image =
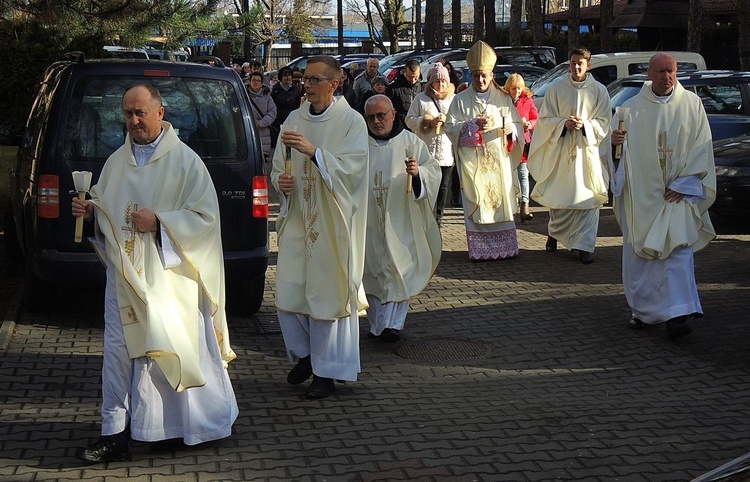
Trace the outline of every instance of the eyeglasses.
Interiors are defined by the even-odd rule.
[[[308,84],[309,82],[309,85],[314,86],[318,84],[319,82],[324,81],[328,81],[333,80],[329,78],[313,77],[309,77],[305,76],[301,79],[304,84]]]
[[[385,119],[387,115],[393,111],[393,109],[390,110],[385,112],[384,112],[372,114],[369,114],[365,116],[367,121],[372,122],[376,119],[381,122]]]

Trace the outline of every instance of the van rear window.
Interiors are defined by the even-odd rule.
[[[221,80],[172,77],[148,78],[159,90],[164,100],[165,114],[164,119],[172,124],[178,136],[196,152],[206,163],[217,162],[239,162],[247,158],[246,134],[237,95],[231,83]],[[65,136],[65,154],[68,159],[80,161],[104,161],[123,144],[127,133],[121,106],[122,95],[128,86],[145,80],[141,77],[85,77],[76,82],[67,113]]]
[[[628,71],[629,75],[641,73],[647,73],[648,69],[648,62],[642,62],[640,63],[633,63],[628,65]],[[698,68],[696,64],[692,62],[677,62],[677,68],[678,72],[684,72],[697,70]]]

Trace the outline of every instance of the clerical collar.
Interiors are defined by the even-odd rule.
[[[312,104],[310,104],[309,109],[309,114],[312,116],[321,116],[327,112],[333,105],[337,100],[335,96],[332,100],[331,104],[328,105],[324,110],[320,112],[316,112]]]
[[[132,148],[136,163],[139,167],[147,164],[150,160],[157,147],[164,135],[165,131],[163,127],[160,133],[155,140],[148,144],[140,144],[132,143]]]

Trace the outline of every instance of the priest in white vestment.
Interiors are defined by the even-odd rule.
[[[578,252],[580,261],[585,264],[592,263],[599,222],[599,208],[608,201],[608,173],[599,153],[599,146],[610,133],[611,111],[607,89],[587,72],[591,55],[588,49],[572,50],[570,57],[570,75],[565,76],[551,86],[545,95],[529,150],[527,166],[536,183],[530,197],[540,204],[549,208],[548,237],[545,249],[550,252],[557,251],[558,241],[571,251]]]
[[[439,228],[433,212],[442,176],[440,165],[430,153],[427,145],[417,135],[404,129],[389,98],[383,95],[375,95],[366,101],[364,110],[369,132],[369,191],[365,264],[363,283],[369,306],[367,313],[370,329],[370,336],[384,342],[397,342],[404,327],[409,305],[409,299],[423,290],[437,267],[442,249],[442,241]]]
[[[480,40],[467,53],[467,64],[472,73],[472,85],[454,97],[448,112],[445,129],[453,144],[460,181],[466,228],[469,259],[475,261],[505,259],[517,256],[519,252],[517,234],[513,215],[518,209],[517,197],[518,181],[514,173],[523,151],[523,124],[511,97],[494,82],[493,71],[497,57],[493,49]]]
[[[688,317],[703,316],[695,279],[693,253],[705,247],[716,236],[707,210],[715,199],[716,182],[711,133],[705,111],[700,98],[692,92],[686,91],[676,79],[677,62],[670,54],[660,53],[651,58],[648,73],[649,81],[644,84],[639,94],[625,102],[621,108],[628,109],[622,130],[617,129],[617,119],[613,120],[612,145],[622,145],[621,158],[617,161],[608,147],[603,153],[609,158],[615,214],[623,232],[623,283],[627,301],[632,311],[631,328],[638,329],[651,325],[666,323],[668,337],[672,339],[689,334]]]
[[[283,126],[280,142],[274,154],[271,182],[282,193],[280,211],[276,225],[279,246],[276,279],[276,308],[289,359],[299,361],[288,374],[287,381],[295,386],[314,376],[306,393],[308,398],[318,399],[327,397],[335,391],[334,380],[355,381],[360,370],[358,312],[367,306],[362,281],[364,267],[368,168],[367,128],[361,114],[351,108],[344,97],[333,98],[341,77],[341,66],[331,56],[315,56],[309,60],[303,77],[308,101],[289,115]]]
[[[230,346],[224,305],[225,291],[218,200],[210,175],[199,156],[180,140],[170,124],[163,121],[164,109],[159,91],[151,85],[135,85],[123,96],[123,107],[128,133],[125,143],[107,161],[88,201],[73,200],[73,216],[88,218],[96,212],[96,239],[91,241],[107,266],[103,368],[102,437],[88,448],[77,450],[76,456],[92,463],[129,459],[128,440],[152,442],[178,438],[189,445],[227,437],[238,414],[237,404],[226,368],[227,363],[236,357]]]

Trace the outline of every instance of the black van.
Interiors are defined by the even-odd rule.
[[[73,194],[72,171],[92,171],[94,185],[107,158],[124,143],[126,135],[121,100],[126,87],[137,82],[149,81],[159,89],[164,99],[165,119],[173,125],[179,137],[203,159],[211,175],[219,198],[226,278],[228,312],[248,316],[258,311],[262,303],[269,252],[268,231],[268,181],[264,173],[260,142],[246,91],[239,77],[233,70],[194,63],[111,59],[85,59],[80,54],[72,60],[58,62],[48,67],[36,95],[26,127],[22,134],[16,163],[10,174],[10,200],[5,220],[6,244],[10,252],[19,252],[25,260],[25,306],[31,310],[44,309],[55,286],[77,282],[104,283],[104,269],[88,242],[74,243],[74,221],[70,207]]]

